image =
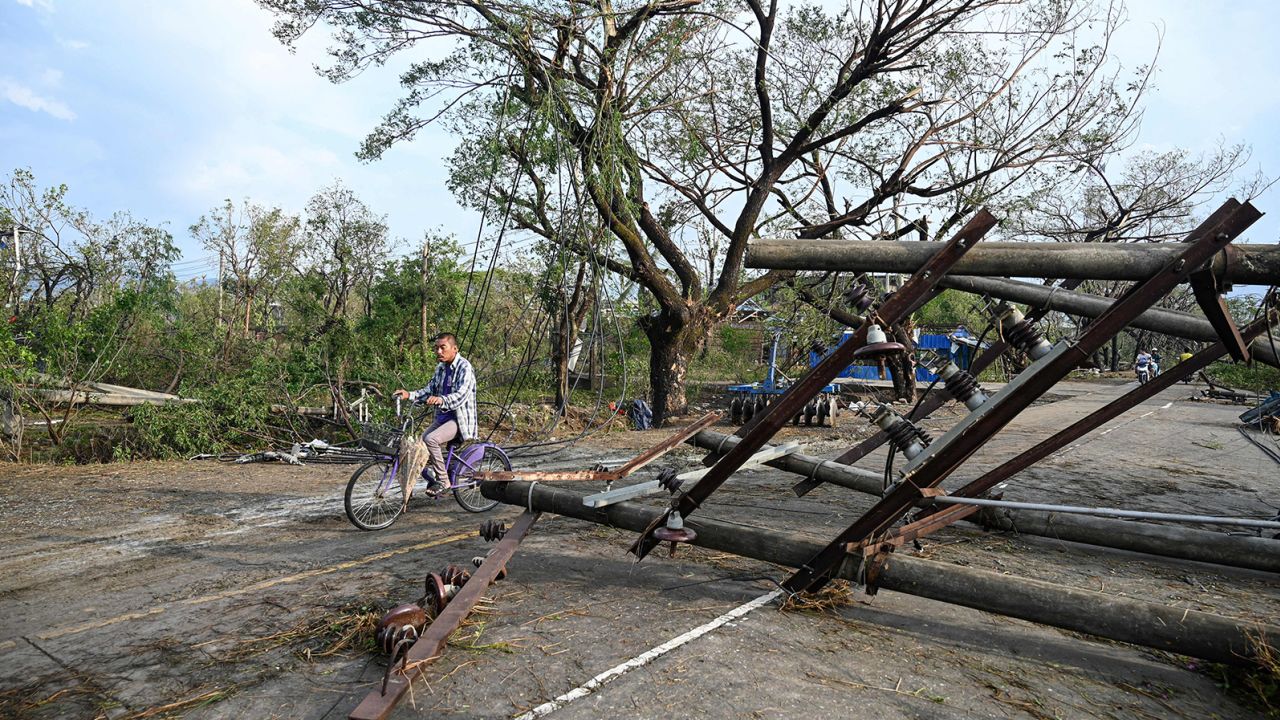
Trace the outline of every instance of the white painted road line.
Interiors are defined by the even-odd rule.
[[[782,594],[782,590],[775,590],[746,603],[703,625],[668,641],[636,657],[597,675],[581,686],[561,695],[553,700],[538,706],[517,717],[515,720],[533,720],[547,715],[582,697],[586,697],[605,684],[633,669],[644,666],[653,660],[726,624],[773,600]]]

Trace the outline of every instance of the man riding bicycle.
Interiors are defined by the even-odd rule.
[[[428,451],[430,476],[425,469],[422,474],[430,480],[426,492],[434,497],[447,489],[448,476],[442,448],[455,438],[464,441],[478,436],[477,421],[476,384],[473,368],[467,359],[459,354],[456,336],[451,333],[441,333],[434,338],[434,351],[438,362],[431,379],[425,387],[417,391],[395,390],[395,397],[438,407],[434,422],[424,433],[423,439]]]

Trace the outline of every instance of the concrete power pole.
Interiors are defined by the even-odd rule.
[[[16,303],[20,301],[21,297],[18,285],[21,278],[22,263],[21,244],[21,231],[19,226],[15,223],[13,231],[14,269],[9,298],[6,303],[8,305],[14,305],[16,311]]]
[[[224,262],[224,256],[223,251],[219,249],[218,280],[217,278],[218,290],[217,319],[216,326],[221,328],[223,324],[223,284]]]
[[[422,344],[425,351],[429,351],[429,319],[428,296],[430,269],[430,236],[424,236],[421,259],[421,280],[422,298],[420,312],[420,328]]]

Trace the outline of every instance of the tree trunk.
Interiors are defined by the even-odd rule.
[[[590,296],[588,292],[590,284],[586,280],[587,264],[583,261],[579,266],[572,294],[558,302],[560,307],[551,311],[557,316],[556,326],[552,327],[550,349],[552,365],[555,373],[555,385],[556,389],[555,406],[560,415],[566,414],[569,403],[569,367],[579,335],[579,331],[590,305]]]
[[[892,356],[888,360],[893,377],[895,394],[898,399],[904,399],[914,403],[916,394],[916,383],[914,357],[915,347],[908,326],[904,324],[897,324],[890,329],[893,339],[904,346],[905,351]]]
[[[661,427],[667,418],[687,413],[686,383],[688,362],[704,344],[708,332],[714,325],[707,314],[696,314],[689,307],[662,311],[639,318],[639,323],[650,342],[650,383],[655,427]]]

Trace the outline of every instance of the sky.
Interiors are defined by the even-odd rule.
[[[446,187],[445,162],[455,142],[440,129],[427,129],[412,142],[396,145],[381,160],[366,164],[353,157],[362,139],[399,96],[398,66],[379,67],[338,86],[316,75],[312,64],[324,61],[325,35],[317,32],[293,55],[270,34],[272,16],[247,0],[0,0],[0,177],[27,166],[41,185],[68,184],[70,202],[102,218],[120,209],[170,230],[184,255],[179,278],[216,272],[216,265],[188,234],[188,226],[225,199],[253,201],[298,213],[314,192],[340,178],[375,212],[386,215],[393,234],[415,247],[427,230],[443,230],[468,243],[477,233],[478,216],[457,206]],[[1272,0],[1237,0],[1219,3],[1182,0],[1133,0],[1115,52],[1128,67],[1146,62],[1163,32],[1156,88],[1147,98],[1144,125],[1135,148],[1209,150],[1220,140],[1253,146],[1252,168],[1280,177],[1280,46],[1269,38],[1280,15]],[[1273,188],[1253,202],[1267,215],[1246,236],[1247,241],[1273,243],[1280,239],[1280,189]]]

